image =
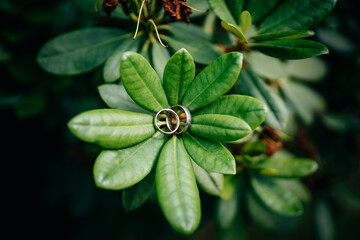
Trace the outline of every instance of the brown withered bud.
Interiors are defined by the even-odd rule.
[[[187,22],[188,23],[190,23],[190,17],[189,17],[192,12],[192,11],[188,6],[186,3],[186,0],[162,0],[165,12],[173,21],[178,21],[183,20]]]
[[[277,152],[283,145],[282,141],[279,139],[277,131],[268,126],[265,126],[263,133],[263,134],[260,135],[260,139],[263,141],[266,146],[266,150],[265,153],[267,156],[271,156]]]
[[[102,7],[103,11],[105,11],[107,16],[109,17],[110,15],[116,8],[119,3],[119,0],[103,0]],[[120,0],[121,2],[124,0]]]

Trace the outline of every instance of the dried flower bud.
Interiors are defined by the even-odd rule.
[[[186,3],[186,0],[163,0],[164,9],[166,14],[174,21],[178,21],[183,20],[187,22],[188,24],[190,21],[190,17],[189,17],[192,12],[191,7],[190,9]]]

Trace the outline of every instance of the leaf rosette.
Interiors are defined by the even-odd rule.
[[[134,52],[124,52],[121,57],[120,71],[122,84],[105,84],[99,87],[100,95],[111,109],[91,110],[75,116],[68,125],[72,133],[83,141],[94,143],[104,148],[96,160],[94,167],[94,178],[97,186],[104,189],[123,190],[123,202],[126,210],[135,210],[148,198],[155,184],[160,206],[165,216],[174,229],[184,234],[191,234],[199,224],[201,216],[200,200],[197,184],[207,193],[220,196],[224,180],[223,174],[236,174],[235,159],[231,153],[221,142],[235,141],[248,135],[263,122],[267,114],[267,107],[260,101],[252,97],[239,95],[225,95],[232,87],[238,78],[242,67],[243,58],[241,53],[235,52],[228,53],[218,58],[205,68],[195,78],[195,65],[192,56],[184,49],[180,49],[168,61],[163,72],[163,82],[144,57]],[[182,105],[190,111],[192,118],[190,128],[180,134],[164,135],[154,127],[154,114],[175,105]],[[159,120],[158,125],[165,129],[170,127]],[[180,121],[180,129],[187,122]]]

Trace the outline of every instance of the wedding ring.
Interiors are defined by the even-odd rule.
[[[184,128],[179,132],[175,132],[175,134],[180,134],[186,131],[190,127],[192,118],[191,119],[191,114],[188,108],[182,105],[175,105],[170,108],[172,109],[178,107],[182,108],[186,115],[186,122]],[[171,125],[169,119],[169,113],[167,113],[166,122],[167,126],[171,131]]]
[[[157,129],[158,130],[162,133],[169,135],[173,134],[174,133],[179,129],[180,125],[180,120],[178,115],[174,110],[167,108],[159,111],[155,116],[154,120],[154,124]],[[165,112],[166,111],[168,112],[166,116],[166,122],[168,129],[169,127],[170,132],[162,131],[158,125],[157,120],[158,116],[161,112]],[[174,114],[176,118],[177,122],[176,126],[174,130],[171,129],[170,124],[169,122],[168,124],[168,116],[170,112]]]

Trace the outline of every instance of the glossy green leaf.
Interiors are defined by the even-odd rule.
[[[242,54],[237,52],[232,52],[224,55],[220,57],[213,62],[200,72],[196,78],[193,81],[185,94],[183,99],[182,104],[188,107],[190,111],[194,111],[212,102],[229,91],[236,81],[240,72],[242,65]]]
[[[257,34],[251,37],[251,39],[261,41],[265,40],[282,39],[293,39],[304,38],[309,37],[315,35],[315,32],[310,30],[288,30],[290,31],[273,32],[271,33]]]
[[[115,109],[101,109],[99,110],[93,110],[82,113],[76,116],[68,123],[68,127],[75,136],[86,142],[95,143],[100,146],[106,148],[122,148],[134,145],[152,136],[155,132],[152,116],[146,114],[129,112]]]
[[[193,113],[192,115],[195,116],[207,114],[216,114],[229,115],[234,116],[240,118],[249,124],[249,125],[253,130],[257,127],[265,120],[268,110],[265,104],[255,98],[247,96],[239,95],[226,95],[221,97],[214,102],[199,110]]]
[[[139,54],[132,52],[126,52],[121,56],[120,72],[122,77],[122,81],[126,90],[133,100],[139,105],[145,109],[153,112],[157,112],[162,109],[168,107],[168,103],[167,98],[163,89],[161,81],[159,77],[155,71],[144,57]]]
[[[247,62],[251,67],[252,70],[259,76],[271,81],[278,81],[282,79],[286,79],[288,76],[288,74],[284,66],[284,63],[280,59],[272,57],[266,55],[256,51],[252,51],[251,53],[247,54],[245,58],[246,58]]]
[[[146,113],[151,113],[137,105],[131,98],[126,91],[122,83],[119,84],[103,84],[98,87],[98,90],[102,99],[110,108],[116,109],[133,112]]]
[[[262,174],[262,170],[272,169],[275,173],[270,176],[278,177],[291,178],[298,178],[305,177],[315,172],[318,168],[318,164],[314,160],[302,158],[287,159],[279,158],[271,158],[256,164],[255,168],[258,169],[259,173]],[[265,173],[264,175],[266,175],[266,171]]]
[[[226,0],[208,0],[208,2],[212,11],[214,11],[217,16],[222,20],[232,24],[235,25],[239,24],[238,23],[238,16],[233,16],[230,9],[231,9],[231,7],[229,8]],[[237,13],[240,14],[240,13],[241,12]]]
[[[240,41],[247,43],[249,43],[248,42],[244,34],[241,29],[237,26],[232,24],[225,21],[221,21],[221,24],[224,29],[233,34],[237,37],[238,37]]]
[[[328,48],[324,45],[318,42],[313,41],[309,40],[299,39],[280,39],[278,40],[272,40],[260,42],[252,44],[252,48],[257,50],[267,55],[282,59],[301,59],[313,57],[329,53]]]
[[[145,178],[135,185],[131,187],[124,189],[122,193],[122,199],[123,205],[125,209],[127,212],[135,210],[141,206],[148,198],[152,192],[155,188],[155,171],[151,171]]]
[[[235,174],[236,172],[235,160],[233,156],[229,150],[219,142],[210,141],[196,136],[186,132],[182,138],[187,151],[191,157],[198,165],[204,169],[209,172],[214,172],[228,174]]]
[[[314,120],[314,114],[317,112],[324,112],[326,108],[326,104],[324,99],[317,92],[310,88],[302,84],[297,83],[293,81],[287,81],[281,88],[281,89],[298,116],[307,124],[311,124]]]
[[[246,9],[250,12],[252,19],[253,22],[255,23],[263,19],[276,5],[279,1],[280,0],[250,0],[252,1],[247,1],[247,5]]]
[[[211,195],[220,196],[223,187],[224,177],[222,174],[218,173],[208,172],[202,168],[197,165],[194,161],[192,161],[192,165],[194,170],[195,178],[196,176],[197,183],[202,190]]]
[[[156,42],[154,42],[153,44],[152,42],[152,46],[151,50],[152,50],[151,54],[152,58],[152,62],[154,66],[154,68],[158,75],[162,80],[164,69],[166,64],[170,58],[170,54],[168,49],[162,46],[161,45],[160,43]]]
[[[242,31],[244,34],[245,36],[248,33],[251,27],[252,23],[252,21],[250,13],[247,11],[243,11],[240,15],[240,24]]]
[[[246,122],[239,118],[228,115],[212,114],[208,114],[204,115],[195,116],[192,120],[192,124],[190,128],[190,132],[210,140],[217,141],[234,141],[246,136],[251,133],[251,128]]]
[[[248,68],[247,70],[242,72],[240,76],[238,84],[238,88],[240,93],[250,95],[256,98],[262,102],[265,103],[269,111],[267,116],[265,122],[275,129],[283,129],[285,126],[287,118],[287,110],[285,105],[281,98],[277,95],[265,84],[263,80],[258,77]]]
[[[302,213],[302,206],[300,201],[295,194],[285,188],[284,188],[269,178],[262,177],[257,175],[250,175],[250,183],[253,190],[256,195],[263,204],[273,211],[279,214],[291,216],[295,216]]]
[[[185,93],[193,80],[195,76],[195,66],[194,61],[190,54],[188,53],[186,49],[182,48],[175,53],[166,64],[164,72],[164,77],[163,81],[164,89],[168,98],[168,100],[171,105],[175,105],[180,103]]]
[[[166,218],[174,229],[184,234],[192,234],[200,223],[201,213],[199,193],[190,158],[189,157],[182,142],[174,135],[164,146],[160,154],[156,170],[156,186],[159,203],[162,210]]]
[[[269,32],[275,32],[291,30],[295,30],[308,29],[312,27],[318,23],[327,15],[331,12],[335,5],[337,0],[289,0],[284,2],[271,13],[260,25],[258,29],[260,33]]]
[[[206,65],[209,64],[225,52],[214,44],[211,43],[206,41],[189,39],[191,40],[180,40],[166,36],[162,36],[163,40],[174,50],[176,51],[182,48],[185,48],[190,54],[194,59],[195,62]]]
[[[65,75],[71,75],[83,73],[91,70],[101,65],[107,59],[117,46],[129,36],[123,30],[108,28],[95,27],[91,28],[87,28],[66,33],[55,38],[46,43],[40,50],[37,57],[37,61],[43,69],[54,74]]]
[[[163,144],[164,144],[165,136],[158,132],[150,138],[132,147],[118,150],[104,150],[97,158],[93,169],[95,182],[98,187],[106,189],[117,190],[127,188],[136,184],[146,177],[154,166]]]
[[[137,51],[140,44],[140,40],[136,39],[135,41],[131,38],[126,38],[120,45],[110,56],[106,61],[104,65],[103,73],[103,77],[106,83],[107,82],[113,82],[119,79],[120,77],[120,61],[122,53],[126,51]]]

